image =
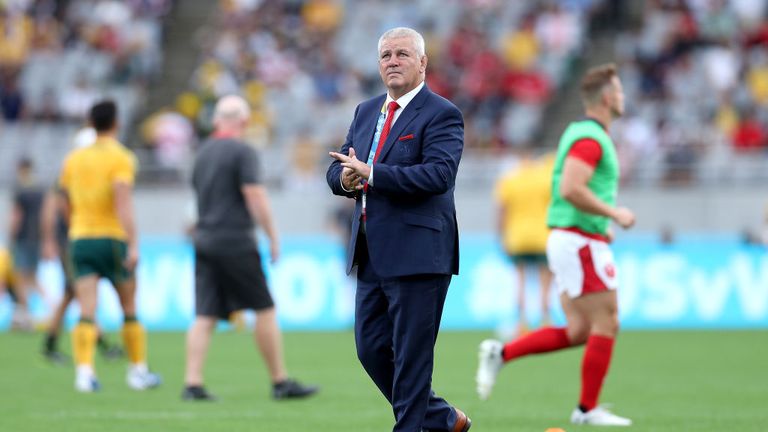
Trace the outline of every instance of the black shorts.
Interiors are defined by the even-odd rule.
[[[196,250],[195,254],[196,296],[196,315],[215,317],[227,320],[232,312],[248,309],[257,311],[273,307],[274,303],[269,292],[259,253],[255,250],[238,254],[213,254]]]
[[[545,253],[540,254],[534,253],[522,253],[518,254],[509,254],[511,261],[516,265],[547,265],[547,258]]]

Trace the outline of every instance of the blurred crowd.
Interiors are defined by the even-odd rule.
[[[337,149],[342,143],[356,105],[367,97],[384,92],[377,68],[376,45],[379,35],[393,26],[408,26],[419,29],[426,39],[429,62],[427,81],[431,89],[455,102],[465,115],[468,151],[493,151],[529,143],[540,127],[544,110],[560,86],[566,81],[572,60],[580,54],[590,13],[599,2],[587,0],[515,2],[496,0],[420,0],[416,1],[332,0],[222,0],[214,24],[200,39],[201,60],[192,77],[190,90],[176,100],[177,113],[190,120],[201,137],[210,130],[210,111],[216,98],[227,93],[242,93],[254,108],[250,140],[269,160],[266,175],[292,180],[282,186],[301,189],[321,188],[327,149]]]
[[[171,0],[0,0],[0,106],[2,110],[2,119],[8,126],[23,120],[62,121],[82,122],[87,108],[98,98],[110,96],[120,100],[124,122],[129,121],[138,108],[147,85],[160,70],[162,61],[161,19],[171,7]]]
[[[189,39],[198,60],[187,90],[166,108],[144,119],[138,135],[152,150],[159,167],[183,171],[197,142],[209,133],[212,105],[221,94],[240,93],[254,107],[249,142],[262,150],[267,180],[290,189],[309,190],[321,188],[327,150],[340,147],[357,103],[384,90],[377,72],[376,43],[379,35],[393,26],[409,26],[420,30],[426,39],[429,62],[427,81],[432,90],[454,101],[466,116],[466,176],[489,170],[486,157],[473,169],[472,156],[506,154],[509,149],[550,144],[539,142],[542,130],[552,119],[544,116],[562,89],[574,80],[589,40],[610,37],[627,94],[628,113],[613,130],[620,152],[625,182],[672,185],[753,181],[768,172],[768,153],[768,0],[648,0],[640,3],[611,0],[540,0],[523,2],[498,0],[217,0],[217,13]],[[133,125],[163,65],[162,32],[174,0],[0,0],[0,120],[4,127],[0,146],[20,148],[20,141],[45,141],[70,136],[95,98],[112,97],[120,102],[122,125]],[[19,150],[12,157],[31,156],[43,167],[47,160]],[[624,12],[615,16],[603,14],[608,6]],[[607,28],[609,32],[596,36],[589,28]],[[22,129],[26,119],[43,121]],[[51,148],[46,144],[38,151],[45,156]],[[46,125],[70,124],[67,130]]]
[[[132,123],[142,112],[150,84],[160,75],[163,57],[162,46],[163,18],[169,11],[174,0],[0,0],[0,130],[0,183],[12,182],[12,172],[17,160],[28,158],[44,169],[38,170],[44,181],[50,181],[58,170],[62,159],[71,146],[72,137],[85,121],[86,110],[98,99],[111,98],[119,102],[121,130],[123,140],[130,136]]]
[[[736,180],[764,179],[768,152],[768,22],[765,0],[650,0],[645,2],[640,24],[621,31],[616,41],[616,57],[621,66],[621,74],[627,96],[628,114],[616,127],[615,134],[622,156],[624,179],[635,183],[656,182],[658,178],[665,185],[685,185],[693,183],[721,183]]]

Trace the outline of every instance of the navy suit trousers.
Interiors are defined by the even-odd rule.
[[[358,267],[355,318],[355,338],[358,357],[363,367],[392,407],[396,422],[393,431],[421,432],[425,430],[434,431],[450,431],[457,420],[455,410],[443,399],[435,395],[431,388],[431,381],[434,359],[434,346],[437,338],[444,302],[452,275],[430,274],[383,279],[376,275],[375,266],[368,258],[365,235],[360,231],[356,256]]]

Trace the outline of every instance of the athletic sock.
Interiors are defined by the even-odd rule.
[[[58,335],[51,333],[50,333],[46,335],[46,336],[44,344],[44,350],[49,353],[51,352],[55,352],[57,347]]]
[[[582,383],[579,407],[584,411],[590,411],[596,407],[603,382],[609,368],[614,342],[614,338],[600,335],[590,335],[587,341],[582,364]]]
[[[76,366],[87,366],[93,369],[94,361],[94,357],[97,334],[96,326],[91,322],[81,320],[74,328],[72,333],[72,337],[74,358]]]
[[[146,364],[146,334],[142,325],[134,318],[126,318],[123,326],[122,333],[123,340],[129,361],[133,364]]]
[[[101,332],[97,335],[97,346],[101,349],[105,349],[109,347],[109,346],[106,340]]]
[[[546,327],[535,331],[519,338],[505,345],[502,352],[502,357],[505,363],[514,359],[531,354],[543,353],[563,349],[571,346],[567,333],[565,328]]]

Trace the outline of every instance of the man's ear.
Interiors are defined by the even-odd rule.
[[[427,67],[428,61],[428,57],[425,55],[423,55],[420,60],[421,66],[420,71],[421,73],[425,73]]]

